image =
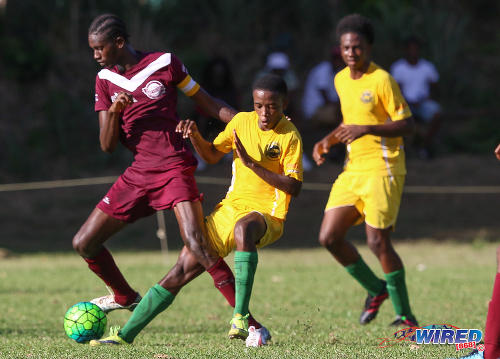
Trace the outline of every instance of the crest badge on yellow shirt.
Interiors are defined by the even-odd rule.
[[[279,159],[281,152],[281,150],[278,142],[272,142],[268,144],[267,144],[265,148],[265,155],[267,159],[271,160],[275,160]]]
[[[372,102],[373,98],[373,94],[371,90],[366,90],[362,92],[360,99],[363,103],[367,104],[371,102]]]

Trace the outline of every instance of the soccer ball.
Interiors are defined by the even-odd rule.
[[[102,337],[106,328],[107,320],[106,314],[95,304],[88,302],[79,302],[69,308],[65,315],[64,322],[64,329],[68,337],[79,343],[84,343],[94,339],[98,339]]]

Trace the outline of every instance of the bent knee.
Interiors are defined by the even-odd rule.
[[[82,236],[78,233],[73,237],[72,244],[73,249],[78,253],[78,254],[83,255],[86,249],[84,243]]]
[[[88,236],[83,235],[79,232],[73,237],[72,244],[73,248],[80,256],[88,258],[92,257],[96,255],[100,247],[93,244],[92,239],[87,237]]]
[[[235,241],[238,246],[250,246],[255,245],[258,241],[265,233],[265,225],[260,224],[256,221],[244,221],[242,222],[237,222],[234,228],[234,235]]]
[[[320,232],[318,239],[319,243],[324,247],[328,249],[334,249],[336,246],[338,244],[344,240],[344,236],[343,234],[338,232],[339,231],[332,230],[334,231],[324,232]]]
[[[373,253],[378,254],[385,253],[392,250],[392,245],[389,239],[388,238],[384,238],[380,236],[375,236],[371,237],[367,237],[367,244],[370,249]]]

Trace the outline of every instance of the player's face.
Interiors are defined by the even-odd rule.
[[[114,66],[118,63],[120,46],[116,41],[111,40],[104,38],[104,36],[97,34],[91,34],[88,38],[89,46],[93,51],[93,55],[94,59],[98,62],[100,66],[105,67],[110,67]]]
[[[342,58],[347,66],[353,70],[361,70],[369,61],[371,50],[371,46],[364,37],[356,33],[350,32],[343,34],[340,38],[340,42],[341,54]]]
[[[254,109],[258,115],[259,119],[259,123],[258,124],[260,129],[266,131],[273,129],[283,116],[285,104],[283,97],[278,93],[267,90],[256,89],[253,91]]]

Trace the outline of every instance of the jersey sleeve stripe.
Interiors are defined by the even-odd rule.
[[[195,94],[199,89],[200,87],[198,83],[192,79],[190,75],[187,75],[184,80],[180,82],[177,86],[180,90],[184,92],[187,96],[191,96]]]

